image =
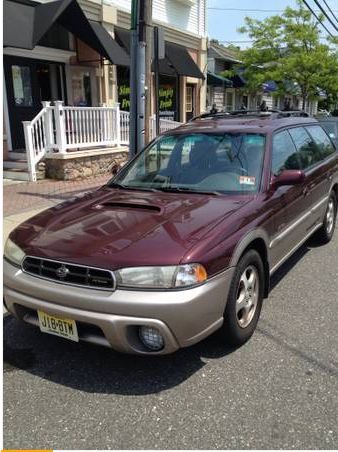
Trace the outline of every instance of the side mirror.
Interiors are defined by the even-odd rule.
[[[305,178],[305,174],[303,171],[299,170],[284,170],[277,176],[273,176],[271,182],[271,187],[275,189],[282,186],[292,186],[300,184],[304,182]]]

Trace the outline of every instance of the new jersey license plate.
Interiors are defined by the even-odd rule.
[[[42,311],[38,310],[38,315],[40,330],[43,332],[61,337],[77,342],[79,341],[78,333],[76,323],[74,320],[64,318],[50,315]]]

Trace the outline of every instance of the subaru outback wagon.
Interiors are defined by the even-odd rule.
[[[81,340],[112,347],[118,351],[142,354],[166,354],[194,344],[220,329],[220,339],[234,345],[240,345],[249,339],[256,327],[264,298],[268,296],[270,276],[314,233],[323,244],[330,241],[335,230],[338,190],[338,155],[331,140],[316,120],[309,118],[285,118],[279,114],[246,116],[211,115],[199,118],[157,138],[123,168],[107,185],[41,213],[22,224],[12,232],[5,246],[4,261],[4,299],[7,309],[19,319],[36,326],[42,331],[75,341]]]

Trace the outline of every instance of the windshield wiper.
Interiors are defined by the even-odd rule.
[[[192,188],[190,187],[178,187],[170,186],[166,186],[164,187],[160,187],[159,190],[169,192],[180,192],[185,193],[183,192],[200,194],[213,195],[219,196],[223,194],[222,193],[218,191],[201,190]]]
[[[130,186],[125,185],[117,182],[112,182],[107,186],[111,188],[116,188],[128,190],[147,191],[155,192],[158,191],[157,189],[149,187]]]

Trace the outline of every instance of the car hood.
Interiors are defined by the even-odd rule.
[[[43,212],[27,221],[14,230],[10,237],[16,243],[29,255],[106,268],[114,269],[125,266],[160,265],[172,265],[180,263],[184,255],[198,243],[206,239],[209,232],[235,212],[242,208],[252,197],[234,197],[179,193],[148,192],[114,189],[105,187],[78,198],[73,199]]]

